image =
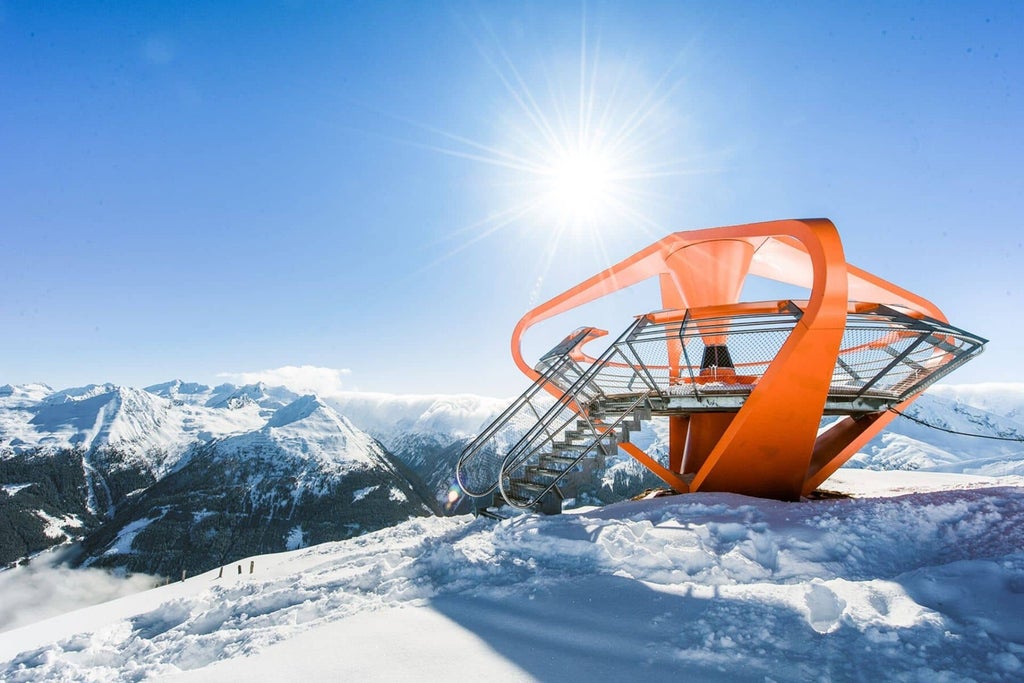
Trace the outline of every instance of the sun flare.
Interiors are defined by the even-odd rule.
[[[423,148],[491,167],[486,182],[493,190],[493,209],[482,219],[453,230],[448,239],[459,242],[426,269],[497,233],[515,233],[515,239],[534,253],[538,287],[569,250],[580,257],[609,261],[608,253],[637,235],[658,236],[667,231],[661,223],[667,207],[680,202],[679,178],[696,172],[692,160],[700,149],[677,111],[675,100],[685,82],[675,61],[657,78],[649,79],[641,65],[621,49],[603,52],[600,30],[596,41],[587,32],[588,18],[582,16],[578,54],[543,55],[540,60],[515,62],[490,27],[483,26],[478,35],[470,34],[483,63],[488,65],[507,97],[491,114],[493,137],[477,138],[415,123],[443,143],[415,143]]]
[[[545,203],[555,214],[557,220],[576,225],[583,224],[594,224],[609,210],[615,189],[613,164],[608,155],[598,150],[583,149],[564,153],[553,159],[546,173],[542,174],[546,186]]]

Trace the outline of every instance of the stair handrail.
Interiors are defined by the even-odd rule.
[[[495,479],[495,483],[486,490],[473,491],[464,483],[463,470],[466,464],[477,455],[485,444],[491,441],[494,436],[513,419],[516,414],[526,406],[532,406],[530,401],[550,383],[564,393],[568,388],[557,382],[557,377],[562,370],[571,365],[579,371],[579,366],[570,355],[573,349],[597,329],[586,327],[578,329],[540,358],[547,364],[536,381],[532,384],[463,449],[456,466],[456,480],[463,491],[473,496],[485,496],[496,488],[500,474]]]
[[[529,387],[463,449],[456,466],[456,480],[461,489],[470,495],[479,497],[486,495],[493,491],[497,485],[497,481],[485,490],[475,490],[464,481],[464,469],[471,460],[478,456],[484,446],[522,410],[528,406],[533,406],[530,402],[547,384],[552,383],[558,386],[553,380],[553,376],[571,360],[567,356],[548,367],[533,384]]]
[[[630,336],[637,327],[643,324],[642,318],[632,324],[606,349],[545,413],[541,418],[508,452],[506,459],[511,458],[515,454],[525,459],[529,457],[537,450],[553,440],[562,430],[562,427],[553,432],[548,429],[564,408],[568,408],[578,417],[584,414],[587,406],[595,398],[605,394],[600,386],[595,383],[596,395],[582,402],[578,399],[583,389],[593,382],[593,378],[602,370],[613,355],[618,352],[619,345]],[[534,440],[538,438],[542,432],[547,433],[547,438],[535,444]]]
[[[498,488],[504,500],[512,507],[525,510],[533,508],[541,499],[555,488],[559,482],[601,442],[609,432],[614,432],[622,422],[632,415],[633,411],[641,404],[648,400],[651,392],[647,391],[639,395],[619,417],[602,432],[595,431],[595,436],[591,441],[569,465],[547,485],[545,489],[525,502],[514,499],[510,491],[506,491],[505,480],[512,482],[509,470],[516,469],[522,465],[525,460],[521,460],[513,466],[509,468],[508,456],[502,466],[498,484]]]
[[[587,369],[548,410],[542,417],[508,452],[499,474],[499,480],[506,469],[515,468],[557,437],[564,429],[564,425],[555,430],[548,429],[566,407],[575,414],[569,420],[586,415],[588,405],[596,398],[605,394],[594,379],[616,353],[621,354],[620,345],[630,338],[636,329],[647,323],[641,316],[628,327]],[[593,383],[596,396],[581,402],[579,397],[583,390]],[[650,390],[641,394],[644,400],[649,396]],[[542,433],[546,433],[547,437],[538,441]]]

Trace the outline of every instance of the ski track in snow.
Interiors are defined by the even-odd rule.
[[[222,579],[214,572],[0,634],[0,680],[135,681],[164,677],[185,681],[291,678],[426,677],[444,661],[454,676],[498,674],[511,679],[644,680],[775,680],[1018,681],[1024,673],[1024,481],[919,474],[909,485],[926,490],[910,494],[893,485],[902,474],[846,471],[837,475],[834,487],[859,490],[861,497],[790,504],[725,494],[696,494],[583,509],[556,517],[522,516],[498,523],[473,518],[421,518],[346,541],[254,558],[255,572],[248,574],[249,559],[227,567]]]

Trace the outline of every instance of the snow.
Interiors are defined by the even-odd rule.
[[[7,405],[18,405],[26,403],[33,403],[37,402],[53,392],[53,388],[48,385],[39,383],[31,384],[15,385],[7,384],[0,386],[0,397],[5,401]]]
[[[467,394],[451,395],[401,395],[364,392],[344,392],[325,399],[331,406],[347,417],[360,429],[381,440],[387,448],[393,449],[398,439],[414,434],[428,434],[442,437],[445,444],[474,434],[507,406],[510,400],[490,398]]]
[[[76,448],[91,451],[101,447],[114,447],[131,455],[150,471],[159,474],[169,472],[195,441],[207,441],[260,428],[266,421],[257,405],[237,410],[213,409],[163,397],[151,392],[108,384],[94,385],[45,393],[42,386],[14,387],[9,395],[0,394],[0,446],[5,442],[13,453],[39,448],[53,449]]]
[[[287,550],[296,550],[305,546],[304,530],[301,525],[295,525],[290,531],[286,543]]]
[[[264,415],[268,415],[275,410],[291,403],[297,399],[299,395],[284,387],[270,387],[261,382],[236,388],[231,385],[223,385],[213,392],[206,404],[206,407],[236,409],[254,405],[265,410]],[[225,394],[226,389],[234,389]]]
[[[445,676],[506,677],[512,680],[678,680],[681,672],[696,680],[1021,680],[1024,663],[1024,480],[937,473],[841,470],[828,486],[853,496],[788,504],[727,494],[693,494],[579,509],[557,517],[523,516],[497,523],[468,517],[412,519],[392,528],[340,542],[253,558],[255,572],[238,574],[234,562],[218,579],[218,570],[0,634],[0,680],[142,680],[150,678],[184,681],[331,679],[422,680]]]
[[[937,385],[929,389],[929,394],[964,404],[971,407],[991,412],[1020,421],[1024,421],[1024,383],[980,383],[978,384],[944,385]]]
[[[109,548],[104,553],[104,555],[123,554],[128,554],[132,552],[132,544],[138,534],[156,520],[156,518],[143,518],[130,523],[120,530],[116,539],[111,543]]]
[[[306,533],[299,523],[289,531],[286,553],[248,558],[187,580],[49,617],[36,565],[0,571],[0,627],[19,627],[0,634],[0,680],[110,680],[427,679],[470,676],[516,680],[621,680],[627,678],[721,680],[1023,680],[1024,666],[1024,444],[948,435],[899,418],[824,486],[852,497],[784,504],[727,494],[696,494],[577,509],[558,517],[525,516],[497,523],[469,518],[419,518],[350,540],[304,548]],[[507,402],[474,396],[394,396],[356,393],[322,399],[262,385],[208,387],[176,380],[140,391],[104,384],[56,392],[42,385],[0,387],[0,451],[64,445],[118,445],[166,472],[193,442],[217,439],[225,450],[261,452],[273,461],[282,450],[305,457],[310,472],[362,466],[381,452],[354,424],[388,443],[422,435],[442,444],[472,434]],[[934,387],[908,412],[950,429],[1014,438],[1024,434],[1024,384]],[[109,576],[63,569],[56,583],[93,576],[103,588],[77,590],[75,606],[124,593],[106,588]],[[653,455],[664,457],[667,425],[655,419],[631,439]],[[126,553],[147,519],[127,526],[111,546]],[[54,539],[81,521],[41,515]],[[609,456],[604,478],[637,465],[627,457]],[[4,482],[5,493],[18,492],[26,483]],[[354,502],[380,487],[354,491]],[[296,490],[316,482],[301,475]]]
[[[1017,405],[1024,406],[1024,385],[1019,396],[1005,396],[1001,402],[979,400],[977,384],[953,387],[940,385],[931,389],[907,409],[907,414],[927,423],[955,431],[999,437],[1012,440],[979,439],[935,430],[902,417],[895,419],[884,433],[872,440],[847,466],[871,469],[919,470],[988,475],[1024,475],[1024,419],[1017,412]],[[987,408],[977,407],[971,403],[986,404]]]
[[[353,492],[353,497],[352,502],[355,503],[364,498],[375,490],[379,488],[379,485],[375,485],[373,486],[367,487],[359,489]]]
[[[14,496],[20,491],[34,485],[34,483],[3,484],[0,488],[9,496]]]
[[[275,411],[261,429],[227,438],[218,443],[221,453],[249,454],[286,452],[292,457],[303,461],[320,473],[327,472],[338,475],[357,470],[383,466],[383,453],[373,438],[357,429],[346,419],[315,396],[302,396]]]
[[[83,526],[82,521],[75,516],[71,515],[65,515],[59,518],[49,514],[42,510],[36,510],[34,514],[40,518],[46,525],[43,530],[44,535],[52,539],[65,539],[69,537],[66,529],[79,529]]]

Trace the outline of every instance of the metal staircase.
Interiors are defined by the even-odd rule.
[[[491,514],[488,508],[504,506],[553,514],[560,512],[563,498],[574,496],[578,485],[592,480],[595,467],[602,465],[605,456],[614,453],[619,441],[628,441],[630,431],[640,430],[642,421],[651,417],[648,399],[655,386],[635,370],[635,361],[625,357],[622,342],[646,322],[642,318],[633,323],[602,355],[587,366],[577,348],[605,332],[591,328],[580,328],[542,357],[537,367],[540,377],[470,444],[463,450],[455,472],[462,490],[478,499],[477,508],[484,514]],[[628,384],[635,389],[626,400],[609,401],[603,387],[608,372],[620,375],[628,367]]]

